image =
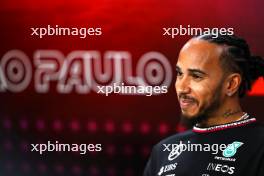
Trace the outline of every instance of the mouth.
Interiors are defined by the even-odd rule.
[[[179,102],[180,104],[180,106],[182,110],[186,110],[190,108],[191,108],[196,105],[196,101],[191,99],[181,98]]]

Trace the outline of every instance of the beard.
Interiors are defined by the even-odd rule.
[[[217,87],[210,103],[203,106],[202,106],[197,114],[193,116],[189,116],[182,113],[181,116],[181,117],[185,123],[189,124],[189,125],[193,126],[198,123],[200,123],[209,119],[211,114],[215,112],[221,105],[221,91],[223,86],[220,81]]]

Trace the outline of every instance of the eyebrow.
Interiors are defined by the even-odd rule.
[[[198,73],[204,75],[209,75],[203,71],[199,69],[188,69],[189,72],[194,73]],[[176,71],[181,72],[181,68],[178,66],[176,66]]]
[[[208,74],[199,69],[188,69],[189,72],[194,73],[198,73],[203,75],[207,75]]]

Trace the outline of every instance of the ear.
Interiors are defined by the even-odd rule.
[[[226,95],[230,97],[234,95],[238,90],[240,86],[242,79],[241,80],[241,75],[237,73],[233,73],[229,75],[228,75],[226,80],[225,93]]]

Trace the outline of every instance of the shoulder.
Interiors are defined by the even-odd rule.
[[[264,129],[264,124],[262,123],[256,123],[255,126],[256,129],[262,131],[263,133]]]
[[[255,131],[255,135],[253,135],[260,139],[264,142],[264,124],[257,123],[254,128]]]
[[[248,128],[248,132],[250,132],[250,134],[254,136],[259,138],[263,138],[264,141],[264,124],[258,123],[256,123],[254,124]]]

